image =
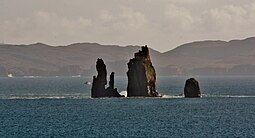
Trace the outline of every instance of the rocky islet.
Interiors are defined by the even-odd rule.
[[[138,52],[134,54],[134,58],[130,59],[127,65],[128,65],[127,78],[128,76],[127,95],[129,97],[163,97],[158,93],[156,88],[157,84],[156,77],[156,72],[154,67],[152,64],[150,57],[149,49],[146,45],[140,48],[142,49]],[[105,85],[107,85],[107,73],[106,66],[103,60],[103,59],[98,58],[96,64],[96,69],[98,73],[97,76],[93,76],[93,81],[91,91],[91,97],[93,98],[108,97],[122,97],[124,96],[120,95],[116,88],[114,88],[114,73],[113,71],[110,75],[109,87],[105,89]],[[186,81],[184,89],[184,96],[188,98],[201,97],[201,94],[198,81],[193,78],[191,78],[187,80]]]

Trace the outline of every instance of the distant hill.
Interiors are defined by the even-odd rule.
[[[97,58],[103,58],[107,65],[108,71],[114,71],[118,75],[125,75],[127,68],[127,61],[134,56],[132,55],[139,50],[140,46],[130,46],[122,47],[115,45],[102,45],[95,43],[78,43],[65,46],[51,46],[40,43],[35,44],[27,45],[16,45],[0,44],[0,76],[7,76],[8,73],[12,73],[15,76],[72,76],[79,75],[90,76],[95,74],[95,62]],[[150,49],[152,61],[157,70],[157,74],[166,76],[173,75],[255,75],[255,38],[248,38],[244,40],[233,40],[228,42],[222,41],[204,41],[185,44],[167,52],[163,53]]]
[[[204,75],[244,75],[255,74],[255,38],[254,37],[241,40],[233,40],[228,42],[222,41],[206,41],[196,42],[185,44],[163,54],[164,60],[168,59],[168,65],[173,66],[179,69],[180,74]]]
[[[99,58],[103,58],[109,65],[110,70],[115,71],[119,75],[123,75],[124,72],[126,72],[126,64],[128,60],[133,57],[133,53],[139,50],[141,48],[137,46],[129,46],[123,47],[111,45],[104,46],[99,44],[93,43],[79,43],[73,44],[66,46],[55,46],[57,47],[50,46],[40,43],[28,45],[0,45],[0,76],[6,76],[9,72],[16,76],[63,76],[86,75],[92,75],[95,71],[95,61]],[[156,56],[161,53],[151,49],[152,56]],[[110,65],[113,65],[111,70]]]

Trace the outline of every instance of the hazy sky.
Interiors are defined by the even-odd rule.
[[[161,51],[167,51],[181,44],[198,40],[217,39],[225,40],[236,39],[241,39],[255,35],[255,0],[0,0],[0,41],[6,43],[26,44],[40,42],[52,45],[64,45],[79,42],[96,42],[102,44],[135,45],[142,45],[146,44],[155,49]]]

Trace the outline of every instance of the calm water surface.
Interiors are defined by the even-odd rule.
[[[0,78],[0,136],[3,137],[255,137],[255,77],[198,77],[203,95],[202,98],[189,99],[179,96],[183,91],[184,83],[187,77],[158,77],[158,91],[165,96],[162,98],[112,98],[90,99],[90,86],[83,83],[92,79],[86,77],[76,78],[60,77],[58,78]],[[116,86],[119,91],[126,91],[127,81],[125,77],[116,77]]]

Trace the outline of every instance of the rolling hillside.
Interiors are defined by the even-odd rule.
[[[138,51],[141,47],[137,46],[130,46],[122,47],[114,45],[102,45],[95,43],[78,43],[65,46],[51,46],[40,43],[28,45],[16,45],[0,44],[0,76],[7,76],[8,73],[12,73],[15,76],[70,76],[79,75],[90,76],[95,73],[95,62],[97,58],[103,58],[107,65],[108,71],[114,71],[118,75],[125,75],[127,68],[126,64],[130,58],[132,58],[134,53]],[[222,41],[202,41],[185,44],[178,47],[170,51],[163,53],[150,49],[152,61],[157,70],[157,74],[166,76],[171,75],[255,75],[255,38],[248,38],[244,40],[233,40],[228,42]]]

